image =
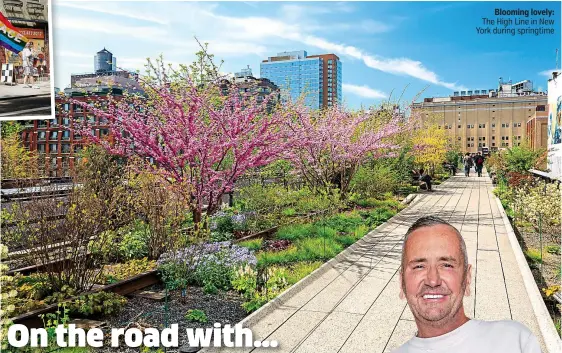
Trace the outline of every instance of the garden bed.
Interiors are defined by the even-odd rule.
[[[109,328],[120,327],[153,327],[161,329],[166,327],[166,323],[171,324],[176,322],[179,326],[179,339],[180,347],[187,342],[186,328],[211,328],[214,323],[229,324],[233,326],[245,318],[249,314],[241,307],[244,300],[236,291],[219,292],[215,294],[205,293],[201,287],[192,286],[187,288],[186,295],[182,296],[182,290],[169,291],[167,302],[156,302],[149,299],[132,297],[118,315],[105,318],[101,317],[100,320],[106,322],[105,331],[109,332]],[[129,348],[125,346],[118,348],[112,348],[107,346],[99,351],[107,352],[138,352],[138,348]],[[157,285],[150,288],[150,290],[159,291],[165,290],[161,285]],[[191,309],[191,315],[191,320],[185,317]]]

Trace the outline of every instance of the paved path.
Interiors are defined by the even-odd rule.
[[[240,349],[235,351],[254,352],[299,352],[324,353],[331,352],[352,353],[365,352],[376,353],[389,352],[413,336],[416,330],[412,315],[405,302],[399,299],[398,273],[403,236],[410,225],[422,215],[436,215],[450,222],[460,230],[466,242],[470,262],[473,266],[471,290],[471,296],[465,299],[465,309],[469,317],[486,320],[512,319],[524,323],[538,336],[544,351],[544,344],[502,219],[492,192],[492,186],[489,178],[455,176],[436,188],[435,192],[421,194],[414,203],[381,227],[367,236],[337,261],[312,279],[306,280],[304,285],[297,285],[279,300],[263,308],[247,320],[245,326],[252,328],[255,340],[277,340],[280,346],[276,349]]]

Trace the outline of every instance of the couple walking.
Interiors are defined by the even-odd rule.
[[[484,160],[484,158],[480,152],[479,151],[477,155],[471,154],[467,152],[463,159],[464,169],[466,178],[470,176],[470,170],[473,165],[478,175],[478,177],[482,177],[482,172]]]

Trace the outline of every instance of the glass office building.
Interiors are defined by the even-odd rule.
[[[270,57],[262,62],[260,66],[260,77],[268,79],[281,88],[281,96],[283,101],[296,101],[302,97],[306,106],[313,109],[330,106],[336,101],[341,102],[341,68],[338,57],[332,54],[308,56],[306,51],[294,51],[292,52],[283,52],[274,57]]]

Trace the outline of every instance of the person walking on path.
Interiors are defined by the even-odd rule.
[[[475,168],[479,178],[480,177],[482,176],[482,171],[484,162],[484,158],[481,154],[481,152],[478,152],[478,154],[475,158]]]
[[[23,81],[24,87],[28,87],[31,88],[33,83],[33,55],[34,57],[33,50],[33,42],[28,42],[25,47],[22,51],[22,66],[24,70],[24,77]],[[27,84],[29,78],[30,84]],[[40,87],[33,87],[38,89]]]
[[[472,159],[469,153],[467,152],[463,160],[464,169],[465,173],[465,176],[468,177],[470,176],[470,169],[472,166]]]
[[[401,285],[400,298],[405,299],[414,317],[418,331],[412,338],[392,353],[423,353],[427,352],[440,353],[541,353],[538,338],[524,325],[514,320],[487,321],[472,319],[466,316],[463,301],[464,297],[470,295],[471,271],[472,267],[468,262],[466,244],[460,232],[446,221],[433,216],[425,216],[416,221],[405,234],[399,272]]]

